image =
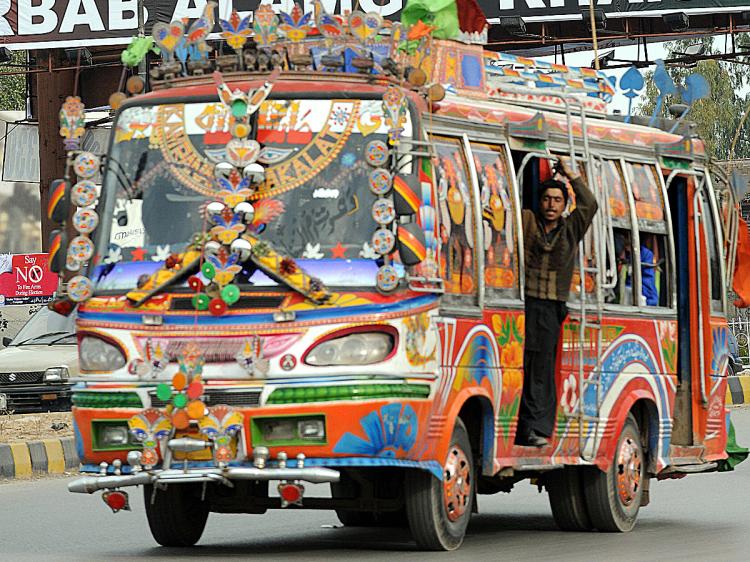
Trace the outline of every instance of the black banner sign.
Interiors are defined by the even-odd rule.
[[[43,48],[116,44],[126,44],[138,31],[138,0],[0,0],[0,46],[15,48]],[[750,5],[750,0],[594,0],[597,9],[603,10],[610,17],[633,17],[679,11],[689,13],[741,12]],[[589,0],[477,0],[492,23],[502,16],[521,16],[528,21],[572,20],[581,18],[581,10],[587,8]],[[156,21],[168,22],[176,19],[200,17],[207,0],[142,0],[145,7],[147,34]],[[357,9],[367,12],[374,11],[391,19],[397,19],[407,0],[320,0],[328,12],[340,14]],[[219,17],[227,18],[233,7],[242,13],[256,9],[261,0],[217,0]],[[295,0],[262,0],[279,10],[290,11]],[[297,0],[307,13],[313,10],[313,0]]]

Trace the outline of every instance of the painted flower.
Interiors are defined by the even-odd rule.
[[[519,314],[516,318],[516,328],[517,334],[521,342],[523,342],[525,338],[525,314]]]
[[[579,398],[577,388],[577,380],[576,375],[570,374],[563,382],[563,389],[559,404],[562,406],[564,412],[569,415],[574,413],[578,409]]]
[[[418,422],[416,412],[409,404],[393,403],[384,406],[378,411],[374,411],[361,418],[360,425],[365,436],[364,439],[352,433],[347,433],[341,437],[334,448],[335,453],[355,455],[367,455],[394,458],[400,454],[403,455],[409,452],[415,444],[418,431]]]
[[[505,368],[517,369],[523,366],[523,349],[520,343],[513,341],[502,348],[501,357],[501,365]]]

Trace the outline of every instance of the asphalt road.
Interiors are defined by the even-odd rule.
[[[333,511],[271,511],[264,515],[211,515],[205,532],[198,546],[188,550],[159,548],[152,539],[147,526],[140,489],[131,494],[132,512],[111,513],[97,496],[74,495],[66,492],[67,479],[45,479],[33,481],[18,481],[0,485],[0,560],[113,560],[143,558],[170,560],[236,558],[266,560],[392,559],[395,555],[401,560],[420,560],[439,555],[418,552],[407,532],[388,529],[361,529],[341,528]],[[448,560],[532,560],[579,561],[584,560],[629,561],[699,560],[744,561],[750,559],[750,460],[731,473],[696,475],[679,480],[653,483],[651,504],[642,510],[635,530],[630,534],[566,533],[556,530],[545,495],[526,483],[519,484],[511,494],[479,497],[479,514],[473,517],[465,542],[459,551],[443,556]],[[732,411],[740,444],[750,445],[750,409]]]

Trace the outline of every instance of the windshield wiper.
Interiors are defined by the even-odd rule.
[[[12,344],[15,346],[21,346],[33,341],[46,337],[51,336],[69,335],[71,333],[67,331],[56,331],[54,332],[46,333],[29,338],[17,344]]]
[[[68,332],[55,339],[47,344],[49,346],[53,345],[61,341],[70,337],[74,337],[77,335],[74,333]]]

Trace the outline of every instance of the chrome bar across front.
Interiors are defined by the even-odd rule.
[[[256,480],[260,481],[281,480],[295,480],[313,483],[321,483],[340,482],[340,471],[321,467],[301,468],[274,468],[230,467],[225,469],[215,468],[190,468],[186,470],[173,469],[146,471],[128,475],[112,476],[89,476],[76,479],[68,484],[68,491],[75,493],[91,493],[101,490],[148,484],[161,484],[207,482],[223,482],[227,480]]]

